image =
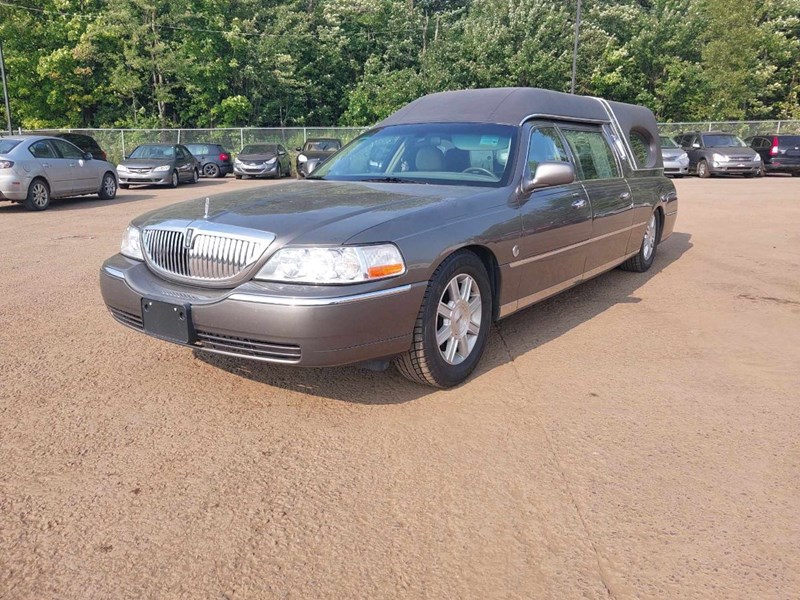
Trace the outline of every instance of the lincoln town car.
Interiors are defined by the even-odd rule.
[[[120,252],[105,261],[100,270],[100,290],[113,318],[132,329],[196,350],[290,365],[317,367],[361,363],[384,366],[391,362],[413,382],[447,388],[467,380],[483,355],[492,323],[617,266],[636,273],[649,270],[660,246],[674,230],[678,205],[675,187],[664,175],[656,120],[649,109],[639,106],[531,88],[507,88],[443,92],[413,101],[347,145],[302,180],[232,192],[173,205],[136,217],[124,232]]]

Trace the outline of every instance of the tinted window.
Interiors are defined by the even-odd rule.
[[[340,149],[341,145],[338,140],[310,140],[305,143],[303,150],[308,151],[332,151]]]
[[[246,146],[242,149],[241,154],[259,154],[276,153],[276,144],[252,144]]]
[[[90,152],[98,156],[102,150],[94,139],[85,135],[67,133],[57,136],[75,145],[82,150],[86,152]]]
[[[186,147],[189,152],[195,156],[208,155],[212,153],[210,147],[207,145],[193,144],[191,145],[187,145]]]
[[[41,140],[32,144],[29,149],[32,155],[37,158],[56,158],[55,152],[48,141]]]
[[[534,173],[539,163],[544,162],[568,162],[568,157],[560,137],[558,133],[554,127],[536,127],[531,133],[529,144],[528,158],[527,159],[531,174]]]
[[[67,159],[83,159],[83,152],[75,146],[63,140],[52,140],[52,141],[61,157]]]
[[[800,146],[800,136],[778,136],[779,146],[783,147],[787,146],[791,147]],[[771,143],[767,143],[767,145],[771,145]]]
[[[643,134],[637,131],[631,131],[630,136],[631,149],[632,149],[636,165],[639,167],[646,167],[650,162],[650,146]]]
[[[14,140],[4,140],[0,139],[0,154],[4,154],[9,152],[21,142]]]
[[[170,159],[174,157],[174,149],[172,146],[150,145],[141,145],[134,149],[134,151],[130,154],[130,158],[137,159],[141,158],[148,159]]]
[[[614,155],[605,138],[600,131],[590,131],[567,129],[562,129],[577,163],[576,167],[580,178],[585,180],[614,178],[620,176]]]
[[[414,182],[449,185],[487,186],[498,187],[510,178],[509,160],[516,137],[517,128],[505,125],[462,123],[426,123],[422,124],[388,126],[365,133],[324,163],[311,178],[353,181],[388,180],[393,183]]]

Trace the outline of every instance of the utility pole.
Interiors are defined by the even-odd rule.
[[[7,118],[7,126],[9,134],[13,136],[9,99],[7,85],[3,52],[2,47],[2,41],[0,41],[0,78],[2,78],[2,84],[4,97],[6,118]]]
[[[581,0],[577,0],[577,8],[575,26],[574,44],[572,66],[572,73],[570,93],[575,94],[578,49],[581,18]]]

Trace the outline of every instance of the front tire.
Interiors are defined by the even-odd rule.
[[[638,253],[623,263],[620,268],[624,270],[638,272],[645,272],[650,268],[654,261],[660,236],[661,225],[658,212],[654,212],[648,222],[640,249]]]
[[[177,171],[173,171],[172,174],[170,185],[171,188],[177,188],[179,184],[179,177]]]
[[[37,178],[30,185],[26,199],[24,201],[24,206],[29,210],[42,211],[48,208],[51,200],[50,189],[45,179]]]
[[[101,200],[110,200],[116,197],[117,190],[117,184],[116,179],[113,174],[109,172],[104,175],[98,195]]]
[[[242,179],[242,175],[236,174],[234,174],[235,179],[240,180]]]
[[[706,160],[701,160],[698,164],[697,169],[697,173],[700,178],[711,178],[711,173],[710,169]]]
[[[464,250],[449,256],[435,271],[429,283],[415,324],[411,348],[404,354],[395,359],[395,364],[401,374],[413,382],[440,388],[447,388],[463,383],[476,367],[484,351],[488,339],[492,314],[492,294],[488,275],[482,262],[474,253]]]

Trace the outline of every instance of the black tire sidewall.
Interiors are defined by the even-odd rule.
[[[450,258],[442,266],[430,284],[431,288],[423,312],[423,342],[428,366],[435,381],[442,387],[452,387],[464,381],[474,370],[481,358],[488,340],[492,317],[492,294],[488,276],[481,260],[471,252],[463,252]],[[475,280],[479,287],[482,303],[481,329],[472,353],[459,365],[449,365],[440,354],[436,342],[436,325],[439,300],[450,280],[458,274],[467,274]]]
[[[173,171],[171,176],[171,180],[170,185],[173,188],[177,188],[180,182],[180,180],[179,176],[176,171]]]
[[[101,189],[99,195],[100,199],[107,200],[113,199],[116,195],[116,191],[118,186],[117,183],[116,178],[114,178],[113,174],[107,172],[103,177],[101,183]],[[113,179],[115,185],[114,194],[110,195],[106,193],[106,182],[109,177]]]
[[[40,211],[46,210],[49,206],[52,200],[49,186],[45,180],[38,178],[33,180],[29,186],[28,195],[25,201],[25,205],[29,210]],[[34,203],[32,198],[34,186],[38,183],[41,183],[45,188],[47,192],[47,203],[43,206],[39,206]]]
[[[656,256],[661,234],[661,222],[657,213],[655,214],[656,228],[656,241],[650,255],[649,260],[645,259],[644,252],[644,237],[640,249],[640,261],[645,270],[649,269],[652,265]]]

